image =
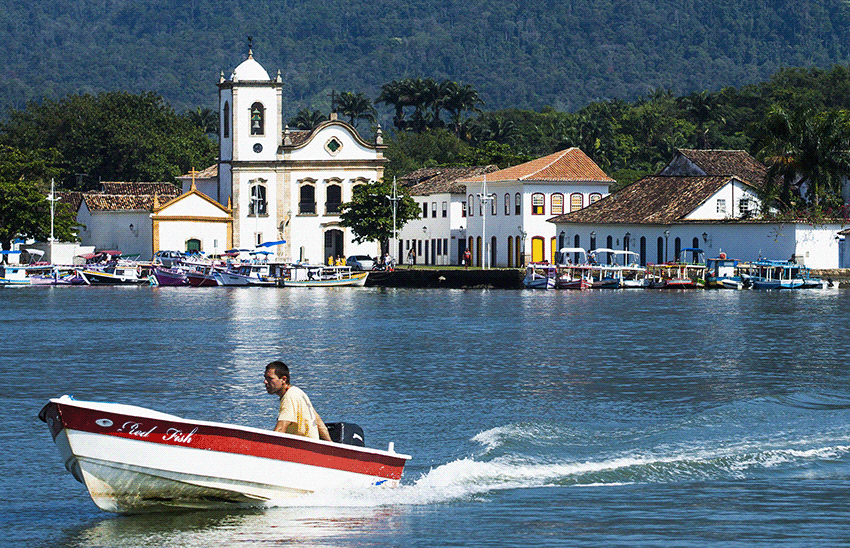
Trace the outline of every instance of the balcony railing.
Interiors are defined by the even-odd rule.
[[[303,202],[299,202],[299,214],[316,214],[316,201],[309,202],[305,202],[301,201]]]

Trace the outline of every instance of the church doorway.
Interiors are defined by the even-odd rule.
[[[336,258],[340,257],[344,255],[343,236],[343,231],[336,229],[332,229],[325,232],[325,246],[323,258],[326,259],[332,256]]]

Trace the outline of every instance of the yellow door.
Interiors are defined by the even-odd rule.
[[[532,237],[532,256],[531,258],[532,262],[541,262],[544,260],[545,246],[545,242],[544,238],[540,237]]]

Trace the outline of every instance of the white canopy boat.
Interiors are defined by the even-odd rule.
[[[369,272],[354,272],[350,266],[301,265],[292,265],[286,271],[283,277],[278,280],[278,285],[282,287],[333,287],[356,286],[361,287],[365,285]]]
[[[190,420],[132,405],[78,401],[67,395],[49,401],[39,413],[39,418],[48,425],[66,467],[76,479],[86,486],[95,504],[103,510],[124,513],[172,510],[176,507],[193,508],[215,508],[265,505],[269,500],[279,500],[325,489],[366,487],[376,485],[397,485],[409,456],[395,453],[392,442],[386,451],[227,424]]]

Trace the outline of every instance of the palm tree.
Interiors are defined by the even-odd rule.
[[[394,125],[400,130],[407,129],[408,123],[405,119],[405,108],[413,104],[412,90],[409,84],[411,78],[399,81],[393,81],[382,86],[381,93],[375,102],[381,102],[394,107],[395,113],[393,120]]]
[[[310,130],[328,119],[323,113],[317,110],[310,111],[308,107],[303,107],[288,123],[288,125],[301,130]]]
[[[794,189],[805,190],[805,198],[816,207],[820,207],[822,198],[829,202],[840,200],[842,179],[850,174],[850,121],[847,114],[833,110],[818,113],[808,109],[790,113],[781,107],[773,106],[768,112],[760,128],[757,156],[769,167],[762,195],[766,203],[778,200],[782,208],[787,209],[793,206],[792,197]],[[777,187],[781,178],[781,187]]]
[[[451,114],[451,120],[457,134],[461,124],[461,115],[465,112],[470,111],[478,113],[482,112],[479,106],[484,104],[477,91],[470,85],[461,85],[456,82],[450,81],[444,81],[441,86],[444,97],[442,103],[442,107]]]
[[[200,128],[203,132],[205,134],[211,133],[218,134],[219,126],[219,117],[217,112],[210,108],[205,108],[197,107],[196,111],[187,111],[186,116],[190,121],[193,124]]]
[[[685,112],[696,124],[696,144],[697,148],[704,149],[708,147],[707,136],[708,129],[705,127],[710,122],[723,119],[722,118],[719,110],[720,106],[716,96],[711,94],[706,91],[699,93],[694,92],[685,97],[680,98],[679,102],[680,106]]]
[[[372,103],[363,93],[341,92],[336,100],[336,110],[344,116],[348,117],[349,122],[352,126],[356,126],[357,120],[362,119],[373,121],[376,119],[376,111]]]

